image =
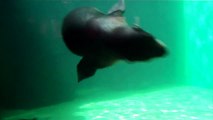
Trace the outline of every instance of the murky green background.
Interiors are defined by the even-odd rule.
[[[97,91],[103,90],[102,93],[107,93],[131,91],[137,90],[144,91],[148,89],[155,89],[160,92],[162,86],[172,86],[176,87],[180,85],[190,85],[205,88],[212,90],[213,86],[212,75],[212,54],[211,54],[213,42],[212,37],[212,30],[213,26],[211,20],[212,3],[208,2],[199,2],[178,0],[174,1],[166,0],[126,0],[126,9],[125,16],[129,25],[133,25],[136,18],[140,18],[140,26],[147,31],[151,33],[156,37],[161,40],[167,45],[169,52],[168,56],[163,58],[159,58],[146,62],[129,63],[124,61],[121,61],[110,67],[98,71],[95,76],[77,84],[77,79],[76,66],[81,57],[75,55],[68,50],[63,42],[61,35],[61,26],[63,19],[68,12],[75,8],[85,6],[93,6],[106,13],[117,0],[20,0],[16,1],[10,0],[0,1],[0,87],[0,104],[2,108],[7,108],[28,109],[41,107],[63,102],[75,100],[80,98],[84,99],[83,95],[88,96],[101,97]],[[199,24],[199,20],[203,19],[203,24]],[[212,96],[209,101],[213,100]],[[106,96],[101,99],[108,98]]]

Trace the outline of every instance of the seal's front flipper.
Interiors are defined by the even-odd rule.
[[[88,57],[83,57],[80,62],[79,62],[77,67],[78,77],[78,82],[79,82],[94,75],[97,69],[96,64],[96,62],[92,59],[86,58]]]
[[[122,15],[124,13],[125,9],[125,1],[123,0],[119,0],[117,1],[119,2],[114,5],[113,6],[108,12],[108,14],[115,14],[118,15],[116,14]]]

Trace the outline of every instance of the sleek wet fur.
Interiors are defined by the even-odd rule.
[[[62,28],[62,32],[63,38],[67,46],[75,55],[83,56],[77,67],[78,77],[78,82],[83,80],[94,75],[97,69],[104,68],[111,65],[118,60],[139,61],[144,61],[148,60],[152,58],[159,57],[165,55],[166,51],[165,47],[163,43],[156,39],[149,33],[145,31],[137,25],[130,27],[126,22],[123,15],[125,8],[124,0],[120,0],[109,10],[108,14],[105,14],[95,8],[91,7],[86,7],[78,8],[72,11],[65,17]]]

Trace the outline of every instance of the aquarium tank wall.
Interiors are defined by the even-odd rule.
[[[73,117],[80,119],[85,118],[86,120],[101,119],[105,115],[93,115],[90,111],[94,106],[101,109],[103,104],[99,102],[95,104],[98,101],[112,100],[118,97],[135,95],[136,91],[144,91],[148,96],[149,90],[153,91],[149,94],[157,97],[153,99],[158,99],[163,94],[150,94],[154,91],[160,91],[164,88],[183,86],[189,86],[212,90],[213,88],[212,52],[213,38],[212,33],[213,25],[212,21],[213,5],[212,1],[196,1],[180,0],[176,1],[168,0],[125,0],[126,8],[124,15],[126,20],[130,26],[137,22],[145,30],[152,34],[166,44],[168,53],[165,57],[153,59],[145,62],[137,62],[119,61],[112,66],[97,71],[95,75],[79,83],[77,81],[77,65],[81,57],[74,54],[68,49],[63,40],[61,33],[61,28],[64,17],[75,8],[86,6],[93,6],[106,13],[117,0],[20,0],[18,1],[9,0],[5,1],[0,1],[0,60],[0,108],[2,111],[6,110],[30,110],[66,102],[72,102],[77,109],[72,109],[73,115],[78,109],[89,110],[84,113],[79,112],[78,117]],[[212,110],[212,94],[208,92],[209,97],[204,100],[209,101],[207,111]],[[82,101],[86,99],[94,104],[87,104],[75,103],[75,101]],[[171,89],[171,91],[174,95],[180,89]],[[113,103],[125,103],[126,98],[123,102],[118,100]],[[132,104],[137,104],[139,101],[132,101]],[[210,112],[205,119],[208,120],[208,116],[212,117]],[[112,120],[118,119],[113,114]],[[123,92],[117,95],[113,92]],[[138,113],[132,116],[138,118]],[[152,117],[152,111],[148,114]],[[117,112],[122,109],[116,108]],[[111,93],[114,96],[108,97]],[[8,120],[15,120],[15,117]],[[149,101],[149,97],[144,99]],[[109,106],[113,104],[105,103]],[[108,114],[106,118],[111,118]],[[190,93],[186,88],[183,89]],[[126,94],[125,91],[131,91]],[[2,116],[6,115],[2,112]]]
[[[190,2],[188,1],[184,3],[184,15],[186,31],[185,32],[185,39],[186,55],[185,60],[186,58],[185,64],[186,62],[187,74],[186,81],[190,84],[202,87],[211,87],[212,89],[212,72],[213,72],[211,68],[212,66],[212,54],[211,54],[213,42],[212,33],[213,24],[211,21],[212,17],[213,17],[211,13],[212,13],[213,9],[212,10],[213,3],[210,1],[204,1]]]

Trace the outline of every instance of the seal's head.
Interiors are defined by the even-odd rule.
[[[117,38],[113,46],[114,46],[115,51],[117,51],[119,55],[120,55],[122,59],[125,59],[129,61],[145,61],[151,59],[151,58],[160,57],[164,56],[167,52],[165,45],[159,40],[156,39],[150,34],[139,27],[137,26],[135,26],[131,28],[126,28],[124,27],[120,29],[116,37]]]

